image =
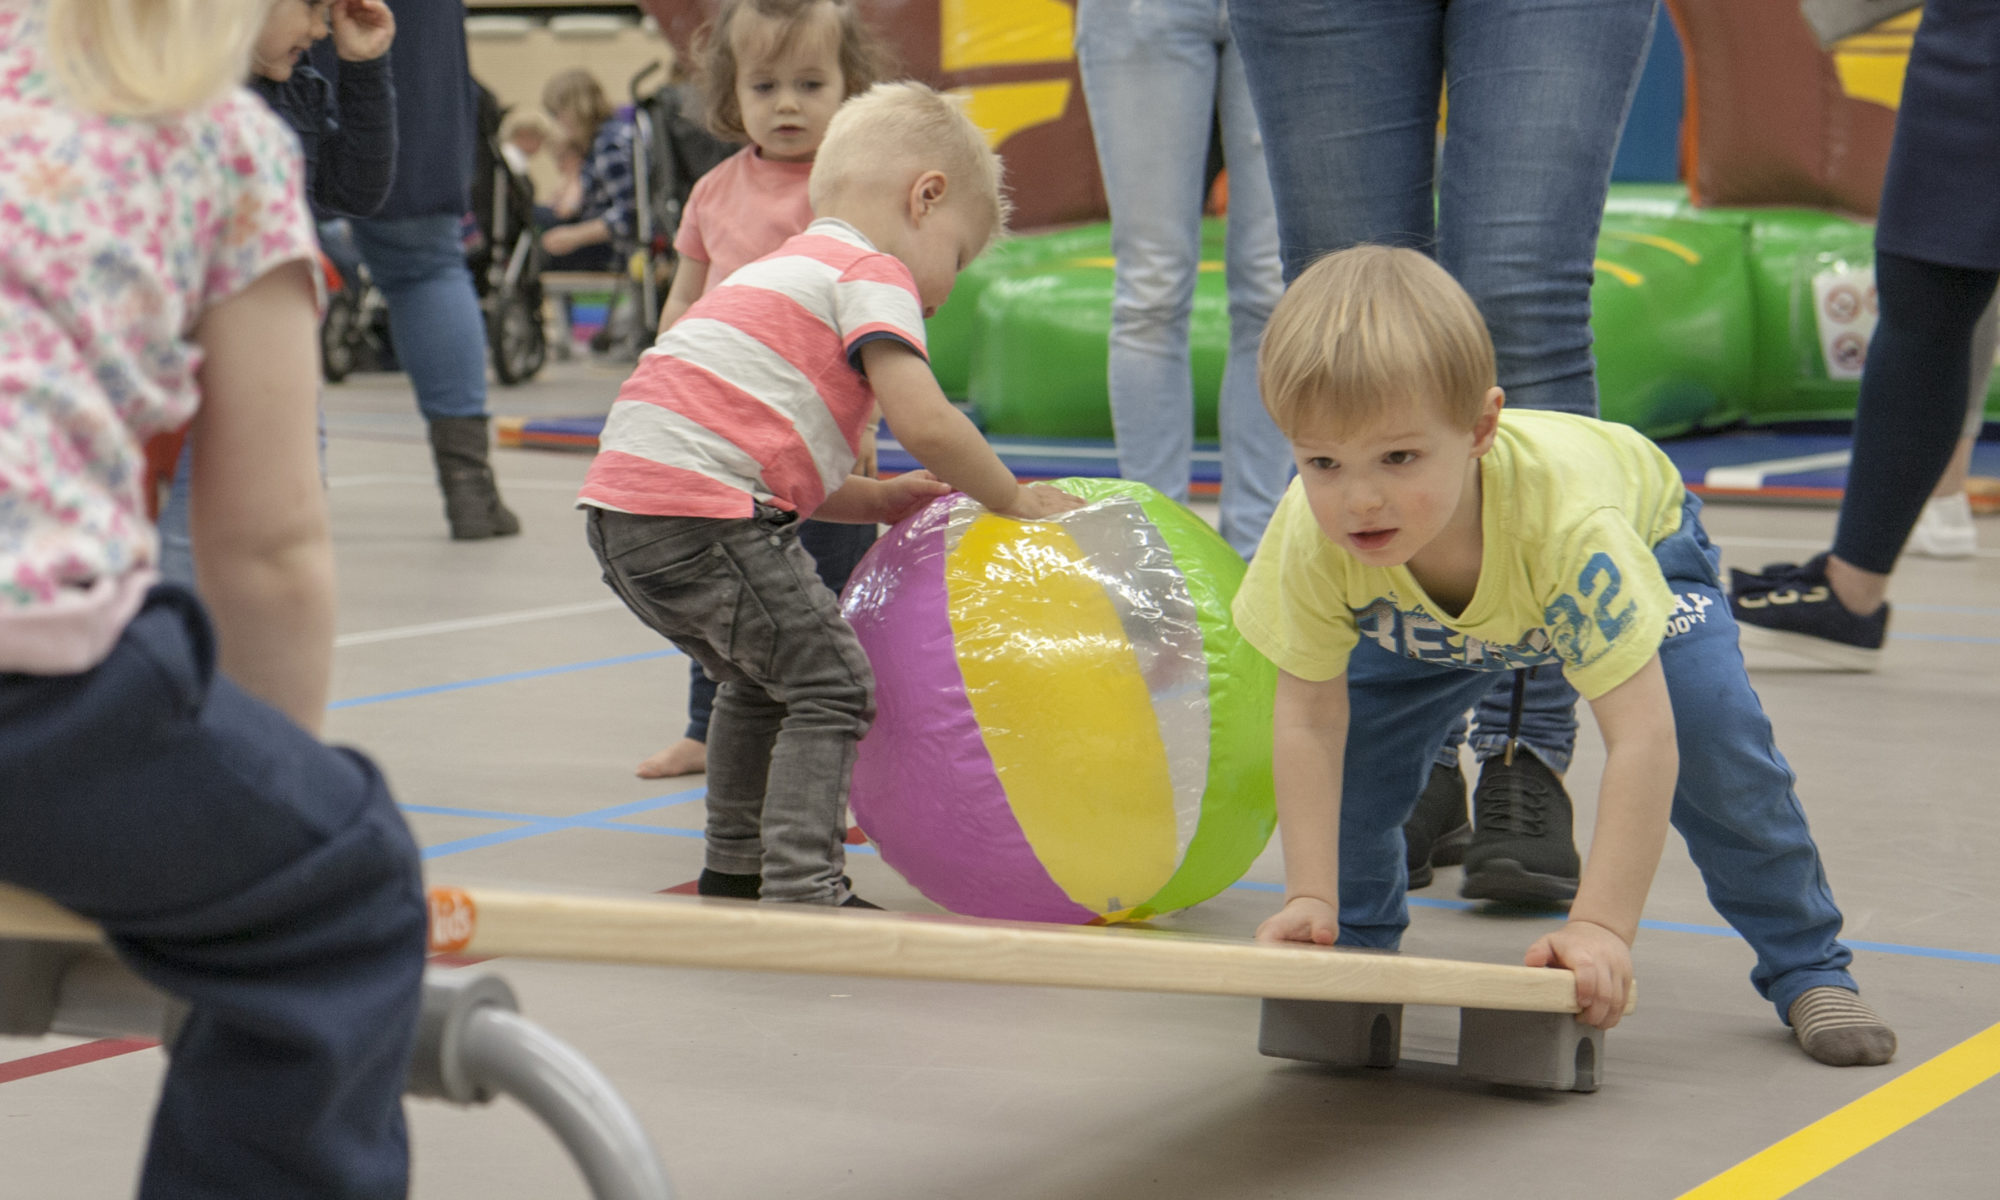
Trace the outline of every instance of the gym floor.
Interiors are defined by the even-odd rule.
[[[1990,798],[1992,717],[2000,688],[2000,532],[1983,522],[1990,549],[1968,562],[1909,560],[1896,579],[1897,618],[1879,674],[1835,675],[1771,654],[1749,660],[1824,853],[1864,993],[1900,1033],[1899,1058],[1887,1068],[1835,1070],[1809,1062],[1746,980],[1752,957],[1709,906],[1678,838],[1669,842],[1638,947],[1640,1009],[1607,1038],[1605,1085],[1596,1095],[1529,1093],[1462,1082],[1451,1068],[1457,1017],[1446,1009],[1408,1009],[1401,1067],[1336,1072],[1258,1056],[1254,1000],[493,960],[531,1017],[595,1061],[643,1118],[683,1197],[1151,1200],[1307,1197],[1849,1197],[1990,1195],[2000,1164],[2000,1091],[1976,1086],[2000,1067],[1991,1037],[2000,964],[2000,890],[1991,885],[2000,817]],[[685,662],[616,604],[600,581],[572,503],[587,455],[501,450],[496,467],[526,532],[496,544],[447,541],[420,421],[402,376],[362,375],[327,390],[330,484],[342,603],[329,738],[366,748],[384,767],[427,853],[431,881],[641,896],[689,883],[701,868],[702,779],[639,781],[632,765],[679,734],[685,717]],[[0,1040],[0,1198],[129,1195],[163,1056],[125,1043]],[[545,1130],[510,1101],[468,1110],[411,1102],[416,1197],[425,1200],[585,1196],[582,1180]],[[1455,867],[1419,894],[1405,950],[1426,956],[1513,962],[1553,918],[1482,911],[1456,899]],[[1734,566],[1805,557],[1830,541],[1832,509],[1713,504],[1706,521]],[[496,414],[553,417],[604,411],[623,372],[573,361],[492,398]],[[1282,873],[1275,842],[1241,885],[1158,926],[1245,937],[1274,906]],[[936,911],[864,847],[849,862],[858,892],[891,910]],[[1602,751],[1586,726],[1569,782],[1587,839]]]

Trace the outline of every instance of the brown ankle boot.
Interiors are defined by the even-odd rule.
[[[438,418],[429,421],[429,436],[452,539],[472,540],[515,535],[521,530],[518,519],[501,501],[489,462],[489,420],[486,416]]]

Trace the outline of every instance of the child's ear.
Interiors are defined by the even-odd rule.
[[[947,178],[941,171],[929,170],[919,175],[911,186],[909,199],[910,217],[915,220],[928,216],[944,200],[947,189]]]
[[[1504,392],[1497,386],[1489,389],[1481,402],[1480,411],[1473,428],[1474,438],[1473,457],[1480,457],[1490,450],[1496,437],[1500,413],[1504,405]]]

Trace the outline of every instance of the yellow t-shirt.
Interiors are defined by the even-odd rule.
[[[1663,452],[1642,434],[1623,425],[1559,413],[1503,410],[1494,446],[1481,462],[1483,555],[1476,592],[1458,617],[1444,616],[1406,567],[1363,566],[1319,530],[1297,479],[1280,502],[1232,607],[1243,635],[1280,668],[1303,679],[1327,680],[1345,673],[1350,652],[1362,636],[1411,659],[1477,670],[1504,670],[1558,661],[1581,695],[1592,700],[1631,677],[1650,660],[1664,639],[1674,602],[1652,548],[1680,527],[1684,490],[1679,473]]]

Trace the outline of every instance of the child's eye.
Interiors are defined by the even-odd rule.
[[[810,93],[819,90],[824,86],[822,82],[815,80],[802,81],[799,85],[800,90]]]
[[[1416,451],[1398,450],[1385,453],[1383,461],[1390,465],[1405,465],[1415,462],[1419,456]]]
[[[1337,468],[1337,464],[1330,457],[1322,456],[1316,456],[1307,460],[1307,465],[1317,471],[1330,471]]]
[[[751,89],[754,93],[761,94],[768,93],[774,89],[775,85],[767,81],[757,81],[750,85]]]

